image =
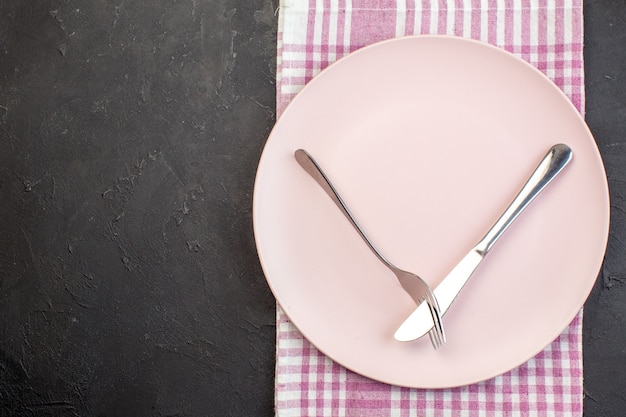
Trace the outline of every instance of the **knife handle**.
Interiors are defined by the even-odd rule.
[[[475,248],[482,256],[485,256],[498,239],[509,226],[528,205],[561,171],[570,161],[572,157],[572,152],[569,146],[562,144],[557,144],[550,149],[509,206],[486,234],[479,242]]]

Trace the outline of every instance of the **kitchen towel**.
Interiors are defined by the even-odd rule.
[[[357,49],[384,39],[419,34],[446,34],[476,39],[498,46],[526,60],[552,79],[565,93],[580,112],[584,110],[583,26],[582,0],[280,0],[277,51],[277,115],[281,112],[306,83],[331,63]],[[484,382],[456,388],[432,390],[397,387],[371,380],[347,370],[321,353],[303,337],[278,305],[277,310],[277,333],[275,405],[277,417],[345,416],[350,417],[389,416],[468,416],[547,416],[560,417],[581,416],[583,396],[582,348],[582,311],[553,343],[525,364],[502,375]]]

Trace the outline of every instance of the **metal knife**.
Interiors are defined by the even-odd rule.
[[[486,234],[462,259],[433,291],[440,307],[441,315],[445,314],[475,270],[497,240],[508,227],[528,205],[562,170],[571,161],[572,153],[570,147],[564,144],[557,144],[551,148],[538,165],[525,184],[509,206]],[[394,338],[399,341],[412,341],[426,334],[434,325],[427,305],[423,302],[399,327],[394,334]]]

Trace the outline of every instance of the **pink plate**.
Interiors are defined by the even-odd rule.
[[[355,372],[394,385],[425,388],[455,387],[491,378],[524,363],[553,341],[576,315],[589,294],[601,266],[608,238],[609,200],[605,170],[595,142],[584,121],[567,97],[538,70],[503,50],[479,42],[450,37],[426,36],[394,39],[366,47],[337,62],[309,83],[287,108],[270,135],[259,165],[255,186],[253,214],[256,241],[262,267],[276,299],[299,330],[326,355]],[[322,189],[299,166],[292,155],[298,147],[308,150],[326,171],[371,239],[396,266],[417,273],[434,287],[498,218],[551,145],[562,142],[573,149],[573,160],[502,236],[444,318],[449,344],[434,352],[427,337],[408,343],[397,342],[392,334],[416,306],[387,269],[376,259]]]

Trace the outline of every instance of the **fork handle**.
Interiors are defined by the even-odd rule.
[[[329,179],[316,161],[308,152],[303,149],[297,149],[294,154],[295,158],[300,165],[321,187],[333,201],[350,222],[373,253],[377,256],[380,261],[390,269],[395,272],[397,268],[386,259],[376,248],[364,232]]]

